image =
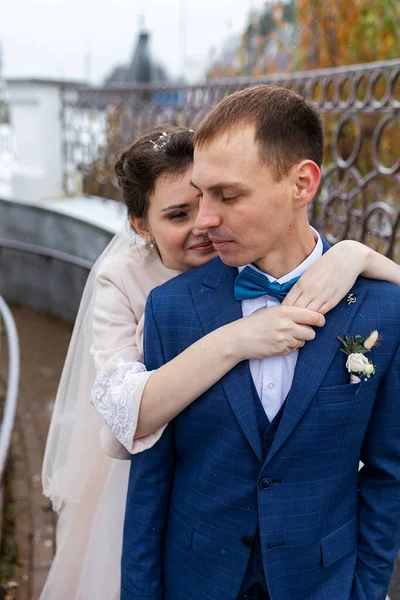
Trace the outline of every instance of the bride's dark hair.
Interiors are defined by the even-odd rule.
[[[184,174],[193,161],[194,135],[193,131],[184,128],[164,125],[145,132],[126,149],[122,153],[115,166],[115,171],[123,194],[123,198],[128,210],[128,216],[146,219],[151,196],[155,189],[157,180],[160,176],[177,177]]]

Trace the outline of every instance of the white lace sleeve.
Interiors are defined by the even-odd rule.
[[[143,393],[152,371],[147,371],[143,363],[143,351],[142,346],[144,318],[143,314],[146,297],[149,290],[143,288],[142,283],[149,279],[147,266],[139,264],[134,257],[127,254],[123,256],[114,256],[104,262],[96,275],[96,287],[92,323],[92,341],[90,352],[94,359],[96,370],[94,381],[90,394],[91,403],[100,415],[104,425],[100,433],[100,443],[104,452],[114,458],[129,458],[128,454],[140,452],[154,445],[161,435],[165,427],[139,439],[135,439]]]
[[[146,367],[140,361],[128,362],[122,358],[117,361],[117,368],[110,376],[100,368],[98,360],[98,353],[95,353],[94,358],[97,375],[91,393],[90,401],[99,413],[104,423],[118,441],[131,451],[133,440],[137,425],[138,403],[134,402],[135,394],[140,388],[142,392],[143,384],[151,374],[146,371]]]

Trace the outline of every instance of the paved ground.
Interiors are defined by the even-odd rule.
[[[11,449],[8,483],[7,521],[8,525],[8,560],[16,559],[14,571],[11,576],[3,577],[7,591],[6,597],[10,600],[37,600],[39,596],[54,554],[54,537],[55,517],[46,498],[42,495],[41,476],[41,467],[52,407],[71,332],[71,326],[58,320],[27,309],[14,307],[13,312],[19,332],[22,361],[21,381],[16,423]],[[7,571],[11,571],[10,564]]]
[[[55,518],[48,501],[43,497],[40,477],[42,460],[53,401],[72,329],[61,321],[24,308],[12,307],[19,331],[22,360],[22,374],[16,424],[12,442],[7,484],[8,496],[6,500],[6,525],[7,535],[3,543],[2,556],[0,560],[0,575],[3,586],[0,590],[0,600],[38,600],[44,582],[54,553],[54,538]],[[400,600],[400,562],[398,559],[390,592],[390,600]]]
[[[392,579],[391,584],[389,588],[389,592],[390,600],[400,600],[400,555],[398,555],[397,560],[396,558]]]

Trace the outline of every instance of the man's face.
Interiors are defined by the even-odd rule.
[[[196,225],[199,229],[207,230],[210,238],[224,263],[233,266],[240,266],[251,263],[263,263],[263,259],[268,256],[272,259],[284,249],[290,236],[290,231],[295,225],[296,213],[293,199],[296,186],[296,180],[291,172],[276,184],[273,179],[271,168],[260,161],[258,144],[254,139],[254,126],[243,125],[219,137],[204,149],[195,148],[192,183],[199,191],[200,207]]]

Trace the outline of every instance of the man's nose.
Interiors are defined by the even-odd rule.
[[[221,219],[219,214],[214,203],[208,201],[203,197],[199,205],[199,211],[196,219],[195,226],[196,229],[206,231],[209,229],[219,227],[221,223]]]
[[[192,230],[192,234],[195,236],[207,236],[207,229],[199,229],[197,226],[197,219],[193,226]]]

